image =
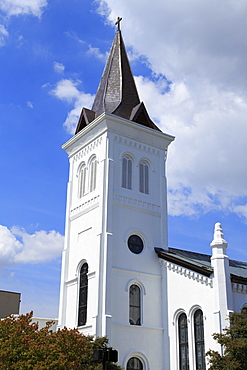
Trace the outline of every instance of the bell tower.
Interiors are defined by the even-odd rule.
[[[67,199],[65,241],[62,264],[59,317],[59,327],[77,328],[85,334],[108,337],[110,345],[119,350],[119,364],[125,367],[132,354],[138,359],[138,354],[142,354],[143,368],[158,368],[162,361],[164,341],[162,327],[162,306],[157,299],[161,291],[161,277],[160,266],[154,249],[155,245],[167,250],[167,195],[165,165],[168,147],[175,137],[162,133],[150,118],[143,102],[140,101],[119,27],[118,27],[91,111],[83,107],[75,135],[62,146],[69,156],[70,166]],[[156,342],[157,346],[150,348],[149,342]]]

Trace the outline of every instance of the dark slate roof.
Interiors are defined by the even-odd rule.
[[[83,128],[97,117],[103,113],[109,113],[132,121],[159,131],[161,131],[150,118],[144,105],[140,101],[126,51],[123,39],[120,30],[118,30],[114,39],[110,53],[100,82],[91,111],[90,109],[83,108],[81,114],[75,133],[79,132]]]
[[[242,284],[246,284],[247,286],[247,263],[237,261],[233,260],[230,260],[230,268],[231,278],[232,282],[240,283]]]
[[[155,248],[155,251],[159,257],[166,260],[177,264],[181,266],[192,270],[193,271],[198,272],[204,275],[209,276],[213,273],[213,269],[211,265],[211,256],[209,255],[194,252],[172,248],[168,248],[168,252],[160,248]],[[230,267],[231,281],[236,283],[247,284],[247,263],[233,260],[230,260],[229,263]]]
[[[213,270],[210,263],[210,256],[202,255],[195,253],[172,248],[170,248],[166,251],[160,248],[155,248],[155,251],[158,255],[158,257],[186,268],[199,273],[208,277],[212,274]],[[209,262],[208,260],[207,256],[208,258],[209,256]]]

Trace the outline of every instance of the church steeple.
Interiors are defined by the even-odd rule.
[[[116,33],[108,59],[98,88],[92,108],[93,111],[95,111],[97,116],[104,112],[113,114],[129,119],[132,109],[141,102],[140,101],[128,59],[120,29]]]
[[[136,366],[141,369],[169,369],[169,353],[162,350],[169,347],[168,326],[160,313],[167,315],[166,266],[161,266],[154,252],[155,245],[165,251],[168,247],[167,216],[167,190],[165,166],[168,147],[175,137],[161,132],[150,119],[144,105],[139,98],[123,42],[118,19],[118,27],[100,84],[91,110],[83,108],[77,129],[78,134],[68,140],[63,147],[69,156],[70,168],[67,198],[65,241],[62,266],[59,314],[59,327],[77,328],[81,333],[95,337],[107,337],[110,345],[119,350],[119,365],[125,370]],[[148,331],[148,340],[143,340],[143,333]],[[149,342],[161,344],[151,347]],[[157,300],[160,293],[162,298]]]
[[[159,128],[151,121],[143,103],[141,103],[138,94],[134,79],[129,62],[124,43],[121,33],[118,20],[118,27],[104,71],[95,97],[93,105],[91,110],[83,108],[75,133],[77,133],[96,118],[103,113],[109,113],[138,123],[154,129],[159,130]]]

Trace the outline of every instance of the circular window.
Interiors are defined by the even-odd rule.
[[[142,239],[137,235],[131,235],[128,240],[128,246],[131,252],[137,254],[141,253],[144,247]]]

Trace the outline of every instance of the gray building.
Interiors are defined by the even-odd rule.
[[[11,314],[19,314],[20,305],[21,299],[21,293],[12,292],[0,290],[0,318],[3,318],[10,315]]]

